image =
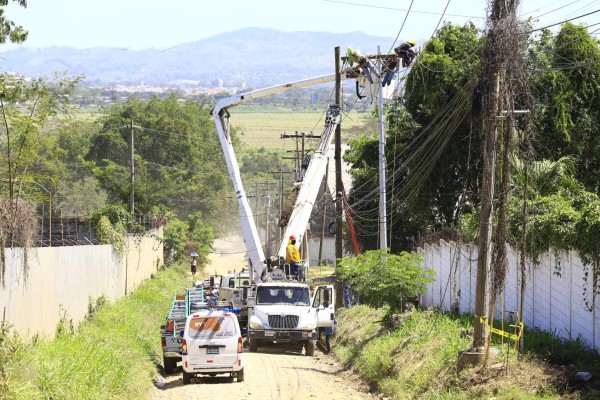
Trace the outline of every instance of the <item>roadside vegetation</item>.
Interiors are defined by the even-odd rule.
[[[137,399],[144,398],[162,361],[161,339],[159,327],[163,323],[171,305],[173,293],[190,284],[187,263],[174,265],[157,273],[154,279],[147,280],[138,287],[134,293],[114,303],[110,303],[104,298],[90,299],[90,316],[75,328],[67,315],[58,327],[54,338],[35,337],[28,339],[6,326],[0,330],[0,399],[28,400],[37,399]]]
[[[332,346],[334,356],[347,367],[355,371],[369,386],[371,393],[380,393],[384,398],[401,399],[571,399],[597,399],[600,395],[600,384],[593,380],[587,384],[574,378],[577,371],[588,371],[596,378],[600,373],[600,360],[586,349],[581,341],[563,341],[546,332],[525,330],[525,352],[523,360],[519,361],[510,341],[503,344],[496,339],[491,351],[497,354],[491,359],[486,369],[475,368],[457,372],[458,352],[469,348],[472,342],[472,315],[445,314],[435,310],[423,310],[415,309],[384,318],[390,309],[384,307],[376,309],[365,305],[360,305],[337,311],[338,323]]]

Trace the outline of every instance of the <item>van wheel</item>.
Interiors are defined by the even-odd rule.
[[[237,382],[243,382],[244,380],[244,369],[243,369],[237,372]]]
[[[185,371],[183,371],[183,384],[185,385],[190,384],[191,380],[191,378],[192,374],[190,374]]]
[[[163,356],[163,360],[164,372],[169,375],[174,373],[175,369],[177,365],[177,358]]]
[[[257,352],[258,348],[258,340],[256,339],[249,339],[249,351],[252,352]]]
[[[305,352],[306,356],[310,356],[310,357],[314,356],[315,346],[315,341],[309,340],[305,343]]]

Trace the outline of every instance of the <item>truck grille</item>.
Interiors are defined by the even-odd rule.
[[[288,315],[284,316],[278,315],[269,315],[268,320],[270,327],[276,329],[292,329],[297,327],[299,320],[299,315]]]

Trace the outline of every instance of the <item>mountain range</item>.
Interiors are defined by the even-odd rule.
[[[380,45],[382,53],[388,51],[393,39],[373,36],[360,32],[338,34],[323,32],[286,32],[262,28],[246,28],[235,31],[216,35],[208,38],[163,49],[132,50],[123,48],[99,47],[80,49],[65,47],[30,48],[24,46],[1,53],[0,66],[4,72],[14,72],[30,77],[50,76],[55,71],[66,71],[70,74],[85,74],[84,84],[96,86],[125,85],[175,85],[185,82],[206,86],[221,84],[226,87],[239,87],[243,85],[257,88],[334,72],[334,48],[339,45],[343,57],[348,47],[358,49],[364,53],[375,54]]]

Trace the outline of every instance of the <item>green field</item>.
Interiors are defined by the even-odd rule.
[[[281,139],[282,134],[291,134],[300,133],[320,135],[324,127],[324,120],[325,114],[316,112],[304,113],[249,113],[237,112],[235,108],[231,113],[230,121],[233,126],[239,128],[241,133],[240,137],[245,146],[258,147],[264,147],[274,149],[288,148],[295,145],[293,139]],[[352,112],[342,117],[342,140],[347,140],[351,131],[356,131],[359,125],[363,124],[369,114]],[[306,141],[307,146],[316,146],[310,141]]]

